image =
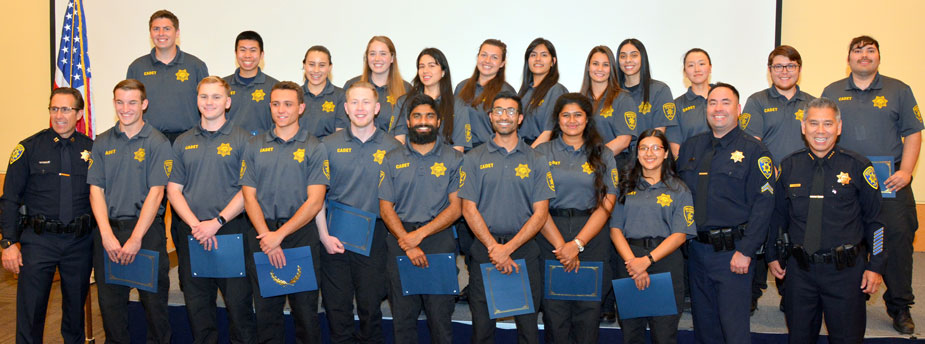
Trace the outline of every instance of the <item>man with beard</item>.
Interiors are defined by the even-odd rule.
[[[539,248],[533,239],[545,223],[548,213],[549,199],[555,197],[554,186],[547,159],[518,138],[517,128],[523,119],[520,97],[504,90],[493,99],[489,115],[495,134],[487,143],[474,148],[466,154],[460,174],[460,187],[459,196],[462,200],[463,213],[474,235],[479,240],[474,241],[471,248],[472,261],[469,265],[469,302],[473,323],[473,343],[493,343],[496,321],[489,318],[489,312],[480,264],[491,262],[501,273],[508,274],[526,269],[529,277],[534,305],[538,305],[542,295]],[[538,343],[537,312],[514,316],[520,343]],[[514,263],[514,259],[524,259],[526,267]]]
[[[389,298],[394,322],[394,338],[397,343],[418,343],[417,320],[422,308],[426,315],[433,343],[452,343],[452,328],[451,317],[455,307],[453,295],[403,295],[396,257],[407,256],[415,266],[426,268],[430,265],[425,254],[450,254],[455,252],[456,243],[449,226],[461,216],[461,202],[457,195],[462,154],[447,144],[438,132],[441,123],[436,112],[436,102],[428,95],[417,93],[409,99],[409,111],[406,120],[409,130],[405,146],[388,152],[383,163],[379,188],[380,215],[392,235],[385,237],[389,255],[386,265],[390,282]]]

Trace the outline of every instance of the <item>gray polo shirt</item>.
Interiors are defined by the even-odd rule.
[[[379,215],[378,196],[378,188],[379,182],[382,177],[381,171],[386,153],[394,149],[401,147],[401,143],[380,129],[376,130],[372,137],[364,143],[354,136],[348,127],[325,137],[323,141],[327,149],[327,160],[330,166],[331,182],[327,197],[328,200],[335,201]]]
[[[843,124],[843,129],[839,145],[865,156],[893,156],[898,164],[901,160],[903,147],[901,138],[921,131],[923,126],[921,113],[910,87],[902,82],[878,73],[871,85],[865,90],[859,89],[854,83],[851,75],[847,78],[834,82],[824,89],[822,96],[836,101],[841,112]]]
[[[239,68],[234,73],[224,78],[231,88],[230,96],[232,100],[231,108],[226,113],[226,118],[231,122],[253,136],[274,128],[269,105],[271,91],[278,80],[264,73],[258,67],[258,74],[249,84],[245,84],[239,75]]]
[[[637,132],[641,133],[646,130],[658,127],[670,127],[677,125],[677,111],[673,102],[670,88],[664,83],[660,81],[652,79],[650,85],[649,99],[647,103],[643,102],[644,91],[640,83],[636,86],[627,88],[637,107]]]
[[[454,97],[453,130],[451,137],[453,138],[452,146],[461,146],[467,148],[471,148],[472,135],[469,120],[469,114],[464,104]],[[399,98],[395,108],[399,111],[397,116],[395,128],[393,130],[394,135],[408,135],[408,113],[413,109],[405,109],[405,103],[409,95],[407,94]],[[440,135],[442,135],[445,122],[441,122],[439,130]],[[439,97],[435,100],[438,108],[443,97]]]
[[[674,104],[678,125],[666,129],[666,135],[670,142],[681,144],[688,139],[700,133],[711,130],[706,119],[706,99],[703,97],[694,93],[690,87],[685,93],[674,100]]]
[[[615,203],[609,226],[620,229],[626,238],[666,237],[675,233],[685,233],[689,239],[697,233],[694,221],[694,210],[691,192],[681,180],[676,178],[669,181],[667,186],[663,180],[652,186],[642,178],[638,182],[636,190],[627,194],[624,204]]]
[[[390,135],[394,136],[393,131],[397,122],[400,110],[396,105],[398,99],[393,99],[389,94],[389,86],[379,86],[369,82],[375,86],[378,96],[378,101],[380,105],[380,111],[375,119],[375,123],[376,127],[384,131]],[[344,91],[348,90],[352,84],[360,80],[362,76],[357,76],[347,81],[344,85]],[[406,93],[412,91],[412,85],[404,80],[403,82]]]
[[[159,131],[180,133],[195,127],[199,121],[199,113],[197,105],[197,85],[201,80],[209,75],[206,65],[198,58],[181,50],[178,45],[176,57],[169,63],[165,64],[157,60],[154,47],[149,54],[139,57],[128,67],[126,78],[139,80],[145,85],[146,93],[149,103],[144,117],[145,121]]]
[[[382,175],[378,193],[380,199],[394,203],[395,210],[402,221],[428,223],[449,205],[448,194],[458,191],[459,183],[459,170],[462,163],[463,155],[444,142],[439,136],[437,141],[432,150],[423,155],[416,151],[407,142],[403,147],[392,150],[386,154],[384,162],[381,166]]]
[[[251,135],[233,123],[228,121],[217,131],[212,132],[204,130],[200,125],[180,135],[173,144],[173,149],[176,160],[169,181],[183,186],[183,195],[194,214],[199,220],[215,218],[227,205],[240,189],[239,183],[241,163],[247,142]]]
[[[462,168],[460,172],[460,189],[458,196],[476,203],[479,212],[485,221],[491,233],[498,235],[513,235],[519,231],[533,213],[533,203],[555,198],[555,184],[546,158],[521,140],[512,152],[508,152],[489,139],[487,143],[474,148],[464,156]]]
[[[328,172],[324,163],[325,147],[318,139],[308,133],[304,128],[300,128],[299,132],[288,141],[284,141],[275,134],[274,129],[250,138],[246,146],[239,172],[241,186],[248,186],[256,188],[258,202],[266,219],[280,220],[291,218],[307,199],[307,187],[311,185],[329,185]]]
[[[471,135],[472,137],[471,146],[475,147],[490,140],[494,136],[494,131],[490,123],[490,119],[488,115],[488,110],[481,105],[477,108],[473,107],[468,103],[459,98],[459,94],[466,83],[470,79],[466,79],[459,83],[454,90],[454,94],[461,104],[468,110],[469,114],[468,118],[471,129]],[[476,87],[474,99],[478,99],[485,88],[476,82]],[[509,84],[505,82],[501,90],[516,93],[513,87]],[[492,100],[488,99],[489,105],[489,108]]]
[[[118,124],[97,136],[92,150],[87,179],[87,183],[103,188],[109,217],[116,219],[131,219],[139,216],[143,204],[151,188],[157,186],[165,186],[172,171],[175,159],[170,144],[166,137],[149,124],[145,123],[140,132],[130,139],[120,129]],[[164,215],[164,206],[160,205],[157,214]]]
[[[625,91],[616,96],[611,105],[602,106],[603,99],[595,106],[596,112],[594,118],[597,129],[604,143],[609,142],[622,135],[630,135],[634,138],[637,136],[638,118],[636,107],[631,97]]]
[[[521,100],[524,116],[523,121],[518,131],[518,133],[522,139],[532,142],[544,131],[552,129],[554,125],[553,118],[553,113],[556,101],[563,94],[568,93],[568,90],[562,85],[557,83],[548,90],[540,104],[532,110],[528,110],[531,99],[536,95],[534,94],[535,88],[531,86],[525,93]]]
[[[796,86],[796,94],[789,100],[778,92],[776,88],[772,87],[755,93],[749,97],[739,118],[740,127],[747,133],[761,139],[771,153],[774,161],[780,161],[789,154],[806,146],[805,145],[801,129],[804,113],[802,109],[805,104],[815,98],[807,93],[800,91],[799,86]]]
[[[596,208],[596,196],[594,186],[594,169],[586,158],[586,145],[577,150],[566,144],[560,137],[536,146],[536,151],[544,155],[548,161],[549,167],[556,184],[555,198],[550,201],[550,208],[563,209],[579,209],[583,210]],[[606,170],[603,174],[603,181],[606,188],[606,193],[616,195],[618,187],[619,174],[612,151],[605,146],[600,154]]]
[[[308,88],[307,80],[302,86],[305,105],[305,109],[299,120],[300,127],[308,129],[309,133],[320,139],[336,131],[337,128],[345,128],[349,126],[349,119],[345,111],[345,105],[346,99],[344,90],[335,86],[328,80],[325,86],[321,92],[317,96],[310,92]]]

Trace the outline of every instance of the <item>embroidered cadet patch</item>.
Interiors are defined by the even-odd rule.
[[[322,111],[327,112],[333,112],[335,108],[335,105],[330,101],[325,101],[322,105]]]
[[[271,279],[277,284],[283,287],[294,286],[300,279],[302,273],[301,266],[297,264],[297,269],[296,273],[292,279],[288,281],[285,281],[277,277],[274,272],[271,271],[270,274]]]
[[[329,160],[325,159],[323,162],[323,174],[325,175],[326,179],[330,180],[330,167]]]
[[[745,130],[750,122],[751,114],[747,113],[742,113],[739,117],[739,125],[742,130]]]
[[[585,163],[581,165],[582,169],[583,172],[589,175],[593,173],[594,171],[590,164],[586,161]]]
[[[663,105],[663,111],[665,115],[665,116],[669,121],[674,120],[674,119],[676,112],[676,108],[674,103],[669,102],[664,104]]]
[[[246,164],[245,160],[242,160],[241,162],[241,166],[239,175],[239,179],[243,179],[246,169]]]
[[[515,174],[516,176],[521,178],[522,179],[529,177],[529,175],[531,171],[528,165],[526,164],[519,164],[515,169]]]
[[[767,192],[773,195],[774,194],[773,187],[768,183],[770,182],[766,182],[761,188],[761,193]]]
[[[297,162],[301,163],[304,161],[305,155],[305,150],[304,148],[300,148],[293,152],[293,160],[297,161]]]
[[[888,100],[883,96],[876,96],[872,101],[874,107],[878,107],[876,108],[881,109],[886,106],[887,106]]]
[[[614,111],[612,106],[609,106],[601,111],[601,117],[606,118],[608,118],[612,116]]]
[[[850,183],[851,179],[848,173],[842,171],[836,176],[837,178],[837,182],[843,185],[846,185]]]
[[[804,113],[803,109],[800,109],[794,113],[795,119],[795,120],[802,121],[804,117]]]
[[[461,188],[464,186],[466,179],[467,175],[466,172],[462,171],[460,171],[459,182],[459,188]]]
[[[872,166],[868,166],[863,172],[863,176],[866,181],[870,187],[871,186],[874,190],[878,189],[879,187],[878,181],[876,175]]]
[[[24,147],[22,144],[18,144],[14,149],[11,154],[10,161],[9,159],[9,164],[11,165],[21,157],[24,152]]]
[[[624,115],[625,122],[630,130],[635,130],[637,122],[636,120],[637,118],[637,114],[631,111],[626,111]]]
[[[189,74],[186,69],[179,69],[176,73],[176,80],[183,82],[187,81],[189,78]]]
[[[223,157],[230,155],[232,148],[229,143],[223,143],[217,147],[217,154]]]
[[[467,124],[464,125],[465,131],[465,141],[467,142],[471,142],[471,125],[467,123]]]
[[[88,162],[90,158],[91,154],[91,152],[87,150],[83,150],[80,154],[81,154],[81,160]]]
[[[143,162],[145,158],[145,151],[143,148],[139,148],[138,150],[134,152],[134,159],[140,162]]]
[[[683,212],[686,223],[689,228],[694,222],[694,207],[692,206],[684,206],[683,208]]]
[[[395,120],[395,116],[393,114],[390,118],[388,126],[388,130],[390,133],[393,128],[393,125]]]
[[[265,93],[262,89],[257,89],[251,94],[253,102],[258,102],[258,103],[263,100],[264,100],[266,94]]]
[[[657,202],[660,206],[665,207],[671,206],[672,200],[670,196],[670,195],[663,193],[658,196],[657,197]]]
[[[611,168],[611,179],[614,187],[617,188],[619,183],[619,173],[617,168],[613,168],[612,170]]]
[[[766,179],[770,179],[773,171],[773,166],[771,158],[766,156],[758,159],[758,166],[761,172],[765,177]]]
[[[743,162],[744,156],[743,152],[737,150],[733,152],[732,151],[730,159],[737,163]]]
[[[638,107],[638,112],[642,114],[646,114],[650,112],[651,110],[651,104],[648,102],[641,102]]]
[[[883,232],[885,228],[881,227],[874,232],[873,246],[872,251],[872,255],[876,255],[880,254],[883,250],[883,242],[884,234]]]
[[[438,178],[444,175],[445,175],[446,168],[444,164],[441,162],[436,162],[430,167],[431,173],[431,174]]]
[[[166,174],[167,177],[169,177],[172,171],[173,161],[174,160],[165,160],[163,164],[164,170]]]
[[[372,154],[374,161],[378,163],[380,165],[382,164],[384,156],[386,152],[383,150],[378,150],[373,154]]]
[[[384,171],[380,169],[379,180],[378,186],[381,187],[381,183],[383,182],[385,175]]]
[[[918,105],[916,105],[913,107],[913,111],[916,117],[920,122],[920,123],[923,122],[922,116]]]
[[[555,192],[555,186],[553,176],[551,172],[552,171],[547,171],[546,178],[547,186],[548,186],[550,190]]]

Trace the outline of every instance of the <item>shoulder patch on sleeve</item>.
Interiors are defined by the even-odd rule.
[[[746,130],[749,123],[750,122],[751,114],[747,113],[742,113],[739,117],[739,125],[742,130]]]
[[[555,186],[553,176],[550,170],[546,174],[546,181],[548,186],[550,190],[555,192]]]
[[[167,177],[169,177],[172,171],[173,164],[173,160],[165,160],[163,163],[164,170],[166,174]]]
[[[684,206],[683,208],[683,212],[686,223],[688,227],[692,226],[694,222],[694,211],[695,211],[693,206]]]
[[[771,158],[766,156],[764,156],[758,159],[758,166],[762,174],[766,179],[770,179],[774,170]]]
[[[669,121],[674,120],[676,112],[676,108],[674,103],[670,102],[666,102],[668,103],[663,104],[663,111],[665,115],[665,116]]]
[[[22,144],[18,144],[14,149],[11,154],[9,162],[9,165],[11,165],[16,161],[23,155],[24,151],[24,147]]]
[[[865,180],[869,186],[876,190],[880,187],[877,186],[879,186],[878,181],[876,175],[872,166],[867,166],[867,168],[863,171],[863,175]]]

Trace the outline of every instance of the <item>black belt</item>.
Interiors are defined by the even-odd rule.
[[[265,219],[265,221],[268,227],[272,228],[273,230],[277,229],[281,227],[287,222],[288,222],[290,218],[282,218],[280,219]]]
[[[562,208],[549,208],[549,214],[553,216],[566,217],[588,216],[592,214],[594,209],[584,209]]]
[[[513,239],[516,235],[516,233],[512,234],[491,234],[498,244],[504,244],[508,242]]]
[[[627,238],[628,245],[641,247],[645,249],[649,250],[653,249],[662,243],[665,239],[665,237],[647,237],[643,238]]]
[[[42,215],[28,216],[23,219],[24,224],[31,227],[36,234],[51,233],[61,234],[64,233],[77,233],[77,236],[87,235],[95,224],[95,220],[91,214],[85,214],[73,219],[70,223],[64,224],[57,220],[50,219]]]
[[[137,222],[138,218],[118,219],[110,218],[109,221],[112,230],[134,230],[135,223]],[[163,215],[156,215],[154,221],[160,220],[163,221]]]
[[[744,237],[744,234],[747,224],[742,224],[734,227],[724,227],[711,229],[702,231],[698,231],[695,240],[702,243],[713,245],[714,251],[718,252],[723,251],[730,251],[735,250],[735,241]]]
[[[845,266],[850,267],[855,265],[855,260],[860,253],[862,244],[845,244],[833,248],[827,251],[820,251],[810,255],[805,252],[802,246],[798,245],[793,248],[792,255],[802,270],[808,270],[808,264],[836,264],[837,270],[842,270]]]

